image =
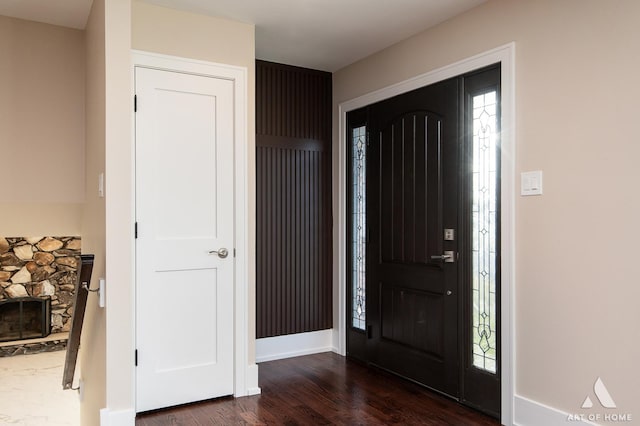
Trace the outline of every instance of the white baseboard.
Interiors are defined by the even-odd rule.
[[[136,414],[134,409],[128,410],[113,411],[107,408],[100,409],[100,426],[135,426],[135,420]]]
[[[252,364],[247,367],[246,372],[246,380],[247,386],[246,388],[247,392],[246,396],[257,395],[261,393],[261,389],[258,385],[259,368],[257,364]]]
[[[518,395],[514,395],[514,426],[569,426],[573,425],[582,426],[591,426],[596,424],[588,421],[570,418],[570,414]]]
[[[333,329],[324,330],[311,332],[257,339],[256,342],[256,362],[262,362],[293,357],[331,351],[333,350],[332,342],[333,334]]]

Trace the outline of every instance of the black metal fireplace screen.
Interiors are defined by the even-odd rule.
[[[23,298],[15,298],[0,301],[0,342],[46,337],[51,333],[51,300],[49,297],[45,298],[25,297]]]

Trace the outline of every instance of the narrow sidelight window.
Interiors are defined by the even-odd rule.
[[[365,331],[366,311],[365,307],[366,297],[365,293],[366,287],[366,173],[366,127],[362,126],[352,129],[352,156],[351,170],[352,180],[351,198],[352,206],[352,260],[352,327]]]
[[[497,157],[498,153],[497,112],[497,91],[490,91],[473,97],[472,101],[473,117],[473,155],[472,162],[473,166],[472,243],[472,330],[473,366],[491,373],[497,372],[496,346],[497,329],[496,325],[497,315],[496,293],[497,281],[497,244],[498,168]]]

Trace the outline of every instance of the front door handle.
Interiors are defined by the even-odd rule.
[[[445,252],[441,255],[432,255],[430,258],[433,260],[439,260],[445,263],[452,263],[456,260],[455,259],[454,251],[443,251]]]
[[[213,255],[214,254],[218,255],[219,258],[223,259],[227,257],[228,255],[228,250],[225,248],[221,248],[218,250],[212,250],[208,252],[209,255]]]

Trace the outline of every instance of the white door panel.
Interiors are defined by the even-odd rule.
[[[233,372],[233,255],[223,259],[209,252],[223,247],[233,251],[234,214],[233,179],[233,83],[228,80],[137,67],[136,72],[137,111],[136,116],[136,220],[138,224],[138,237],[136,241],[137,273],[136,345],[138,352],[137,381],[137,412],[232,394],[234,389]]]

